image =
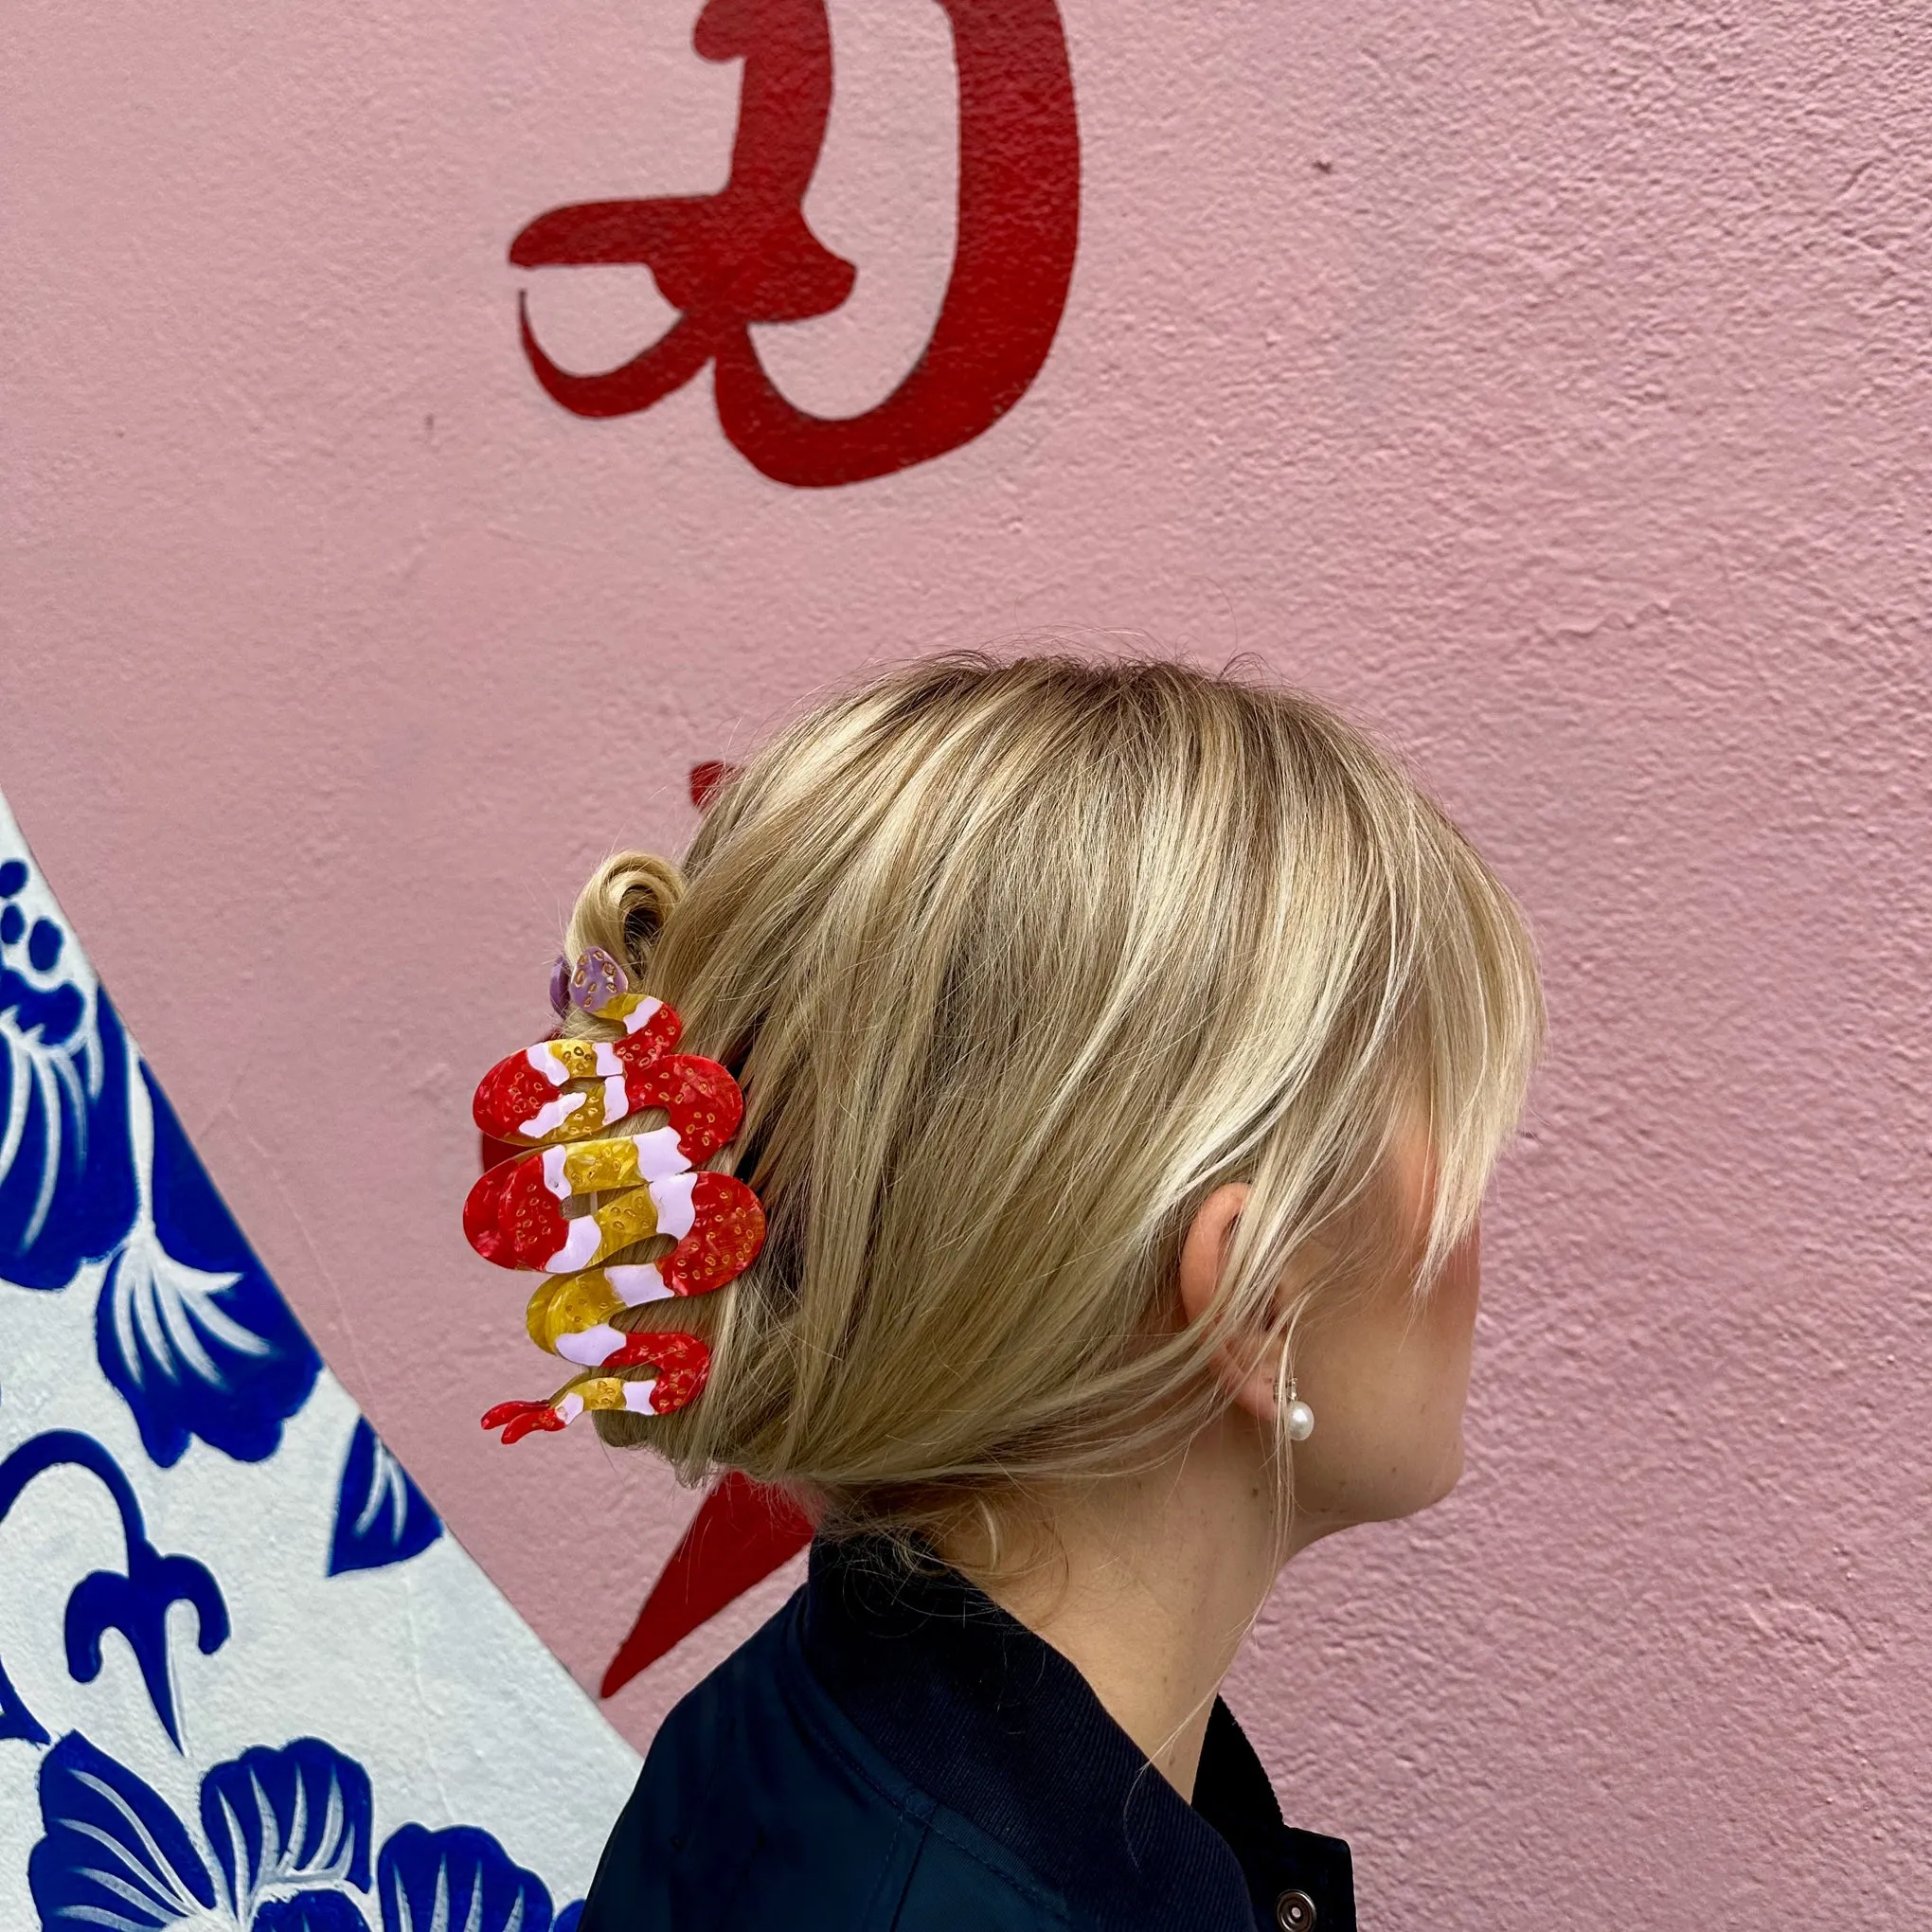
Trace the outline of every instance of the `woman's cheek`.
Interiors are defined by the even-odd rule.
[[[1474,1232],[1450,1258],[1423,1306],[1417,1309],[1404,1287],[1373,1310],[1360,1310],[1323,1335],[1299,1387],[1316,1415],[1314,1435],[1294,1449],[1295,1507],[1297,1512],[1327,1519],[1327,1527],[1404,1517],[1440,1499],[1454,1488],[1464,1467],[1463,1420],[1479,1284],[1479,1245]]]

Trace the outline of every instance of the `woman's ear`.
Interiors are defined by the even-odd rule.
[[[1184,1240],[1179,1261],[1178,1285],[1184,1316],[1190,1326],[1204,1319],[1215,1297],[1238,1220],[1250,1196],[1248,1185],[1231,1182],[1217,1189],[1203,1202]],[[1278,1415],[1277,1350],[1270,1348],[1265,1336],[1254,1340],[1230,1334],[1213,1352],[1213,1371],[1236,1404],[1271,1425]]]

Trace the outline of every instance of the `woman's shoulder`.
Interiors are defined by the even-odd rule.
[[[1244,1932],[1279,1923],[1353,1932],[1352,1872],[1345,1843],[1286,1828],[1261,1765],[1224,1706],[1213,1708],[1191,1804],[1154,1769],[1069,1661],[953,1570],[903,1562],[885,1546],[819,1541],[805,1589],[674,1709],[659,1732],[593,1885],[581,1932],[1029,1932],[1105,1925],[1122,1932]]]
[[[857,1730],[806,1668],[799,1641],[802,1592],[673,1708],[653,1742],[639,1779],[606,1847],[581,1924],[581,1932],[712,1932],[783,1924],[789,1932],[941,1932],[967,1925],[992,1932],[1029,1932],[1074,1923],[1064,1901],[1044,1887],[1001,1846],[910,1783]]]

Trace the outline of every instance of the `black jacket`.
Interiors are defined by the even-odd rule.
[[[1345,1842],[1286,1828],[1259,1761],[1225,1705],[1216,1700],[1190,1806],[1109,1716],[1073,1665],[950,1569],[909,1570],[874,1543],[814,1546],[807,1586],[670,1713],[601,1859],[579,1932],[1354,1932],[1351,1857]]]

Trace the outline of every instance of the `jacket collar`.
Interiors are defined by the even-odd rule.
[[[1186,1925],[1228,1932],[1277,1928],[1278,1901],[1298,1890],[1315,1905],[1315,1932],[1354,1932],[1351,1866],[1346,1842],[1286,1828],[1261,1765],[1225,1705],[1217,1698],[1205,1741],[1193,1804],[1184,1801],[1111,1717],[1072,1663],[945,1565],[909,1564],[880,1540],[863,1538],[814,1545],[800,1637],[812,1673],[864,1734],[911,1782],[993,1837],[1098,1926],[1115,1932]]]

